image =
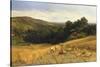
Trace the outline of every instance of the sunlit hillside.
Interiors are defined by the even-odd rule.
[[[66,41],[66,42],[53,45],[51,44],[41,44],[43,45],[39,44],[31,44],[28,46],[13,46],[12,49],[12,61],[13,65],[24,65],[31,64],[29,65],[44,64],[48,64],[63,63],[67,63],[82,62],[86,62],[90,61],[91,62],[96,61],[96,36],[89,36],[84,38],[68,41]]]

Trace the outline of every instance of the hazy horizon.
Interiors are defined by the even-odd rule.
[[[96,7],[94,6],[87,6],[79,5],[81,6],[77,5],[73,5],[63,4],[59,4],[55,3],[57,4],[51,3],[40,2],[28,1],[12,1],[12,10],[11,8],[12,12],[12,17],[25,16],[31,17],[34,18],[43,20],[51,22],[63,23],[67,21],[68,20],[73,21],[77,21],[75,20],[82,18],[80,17],[85,17],[87,18],[89,23],[96,23]]]

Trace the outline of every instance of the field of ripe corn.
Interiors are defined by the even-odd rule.
[[[92,62],[96,61],[96,37],[94,36],[90,36],[85,38],[84,38],[70,41],[62,43],[56,44],[52,46],[52,44],[32,44],[28,46],[29,45],[25,46],[13,46],[12,49],[12,63],[14,66],[17,65],[25,65],[29,64],[30,65],[45,64],[54,64],[67,63],[88,62]],[[52,47],[56,47],[56,51],[55,49],[52,53],[50,49]],[[65,51],[66,52],[61,54],[60,52],[62,48]]]

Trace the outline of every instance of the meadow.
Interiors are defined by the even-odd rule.
[[[92,62],[96,61],[96,36],[90,36],[82,38],[81,38],[68,41],[57,44],[52,44],[54,45],[45,43],[41,44],[37,44],[31,43],[30,45],[28,44],[29,45],[17,46],[12,46],[12,64],[15,66],[26,65],[30,65],[45,64],[54,64],[69,63],[73,63],[88,62]],[[56,48],[56,49],[52,51],[51,48]],[[65,51],[63,52],[61,54],[61,51]]]

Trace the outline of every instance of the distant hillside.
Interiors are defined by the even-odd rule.
[[[12,27],[12,35],[15,36],[14,39],[16,41],[15,39],[19,40],[19,38],[21,42],[21,38],[23,41],[23,36],[26,36],[29,32],[31,35],[30,31],[31,32],[33,33],[31,34],[36,34],[36,36],[40,36],[41,34],[41,37],[45,35],[46,36],[52,35],[51,34],[53,31],[54,33],[54,34],[58,32],[56,31],[59,31],[63,29],[64,28],[64,24],[60,25],[61,24],[53,23],[49,22],[38,19],[36,19],[29,17],[11,17]]]
[[[11,17],[12,27],[14,30],[13,31],[16,29],[24,31],[30,29],[35,30],[33,31],[41,30],[39,29],[47,31],[46,30],[48,29],[53,30],[57,28],[60,28],[58,27],[59,25],[61,28],[61,26],[64,27],[61,25],[56,23],[52,23],[38,19],[36,19],[29,17]]]

